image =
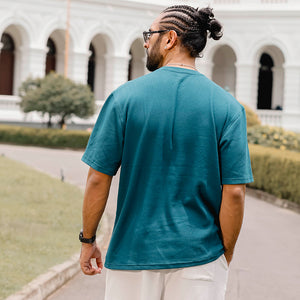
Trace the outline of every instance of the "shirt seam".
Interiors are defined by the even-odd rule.
[[[225,129],[224,132],[222,136],[225,136],[227,131],[231,128],[236,121],[239,120],[242,115],[242,114],[244,110],[242,106],[240,110],[240,111],[236,113],[233,117],[231,121]]]

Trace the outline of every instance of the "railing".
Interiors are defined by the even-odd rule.
[[[20,109],[20,105],[19,107],[20,102],[20,98],[17,96],[10,96],[0,95],[0,110],[15,110],[19,111]],[[1,115],[0,117],[1,119]]]
[[[0,121],[13,122],[24,122],[43,123],[47,121],[47,116],[42,117],[41,113],[36,112],[24,113],[20,108],[20,103],[21,99],[17,96],[12,96],[0,95]],[[101,100],[96,100],[96,110],[95,115],[88,119],[83,119],[76,117],[74,117],[68,121],[77,124],[94,124],[101,109],[104,103],[105,102]]]
[[[276,110],[264,110],[258,109],[260,110],[256,110],[256,112],[262,123],[262,125],[268,125],[273,126],[282,127],[282,111]]]
[[[20,98],[16,96],[4,96],[0,95],[0,122],[5,120],[6,121],[27,122],[25,121],[41,122],[45,122],[38,113],[34,112],[32,113],[24,114],[20,109],[19,102],[20,104]],[[263,125],[266,125],[282,127],[282,120],[283,112],[278,110],[255,110],[260,119]],[[99,113],[104,103],[104,101],[97,100],[96,103],[96,112],[94,116],[86,120],[75,117],[70,120],[72,123],[79,124],[94,124]]]

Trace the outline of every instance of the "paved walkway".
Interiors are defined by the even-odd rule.
[[[230,269],[227,295],[226,300],[295,300],[300,298],[300,236],[299,232],[300,224],[300,215],[288,210],[277,207],[247,195],[246,200],[244,224],[238,242],[235,256]],[[60,177],[60,169],[63,167],[66,180],[83,188],[88,168],[80,161],[81,151],[58,150],[30,147],[25,147],[5,145],[0,145],[0,154],[23,162],[53,176]],[[79,274],[58,291],[48,298],[48,300],[104,300],[105,277],[104,275],[90,277]],[[116,176],[112,185],[107,213],[112,221],[114,213],[117,191],[118,177]],[[104,249],[108,246],[103,244]]]

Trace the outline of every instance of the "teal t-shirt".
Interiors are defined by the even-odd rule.
[[[162,67],[154,72],[124,84],[112,93],[106,101],[98,118],[82,160],[95,170],[110,175],[115,175],[121,165],[121,170],[116,217],[112,236],[106,258],[105,266],[110,269],[125,269],[130,270],[178,268],[204,264],[216,259],[224,252],[219,223],[219,215],[223,184],[241,184],[253,181],[250,163],[246,129],[246,120],[244,108],[228,93],[197,71],[174,67]]]

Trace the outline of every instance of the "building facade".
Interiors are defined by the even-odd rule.
[[[241,102],[256,110],[264,123],[279,126],[300,132],[300,41],[300,4],[299,0],[244,0],[180,1],[154,0],[150,1],[136,0],[71,0],[68,61],[68,77],[76,81],[89,84],[94,92],[99,109],[111,91],[128,80],[133,79],[146,73],[145,64],[146,57],[141,33],[148,28],[156,16],[167,6],[180,3],[200,7],[209,5],[214,8],[215,15],[224,26],[224,35],[220,41],[210,41],[201,58],[197,59],[198,70],[230,92]],[[21,0],[8,1],[0,0],[0,122],[46,122],[38,113],[23,114],[19,108],[18,90],[22,82],[29,77],[42,77],[51,71],[64,74],[65,64],[65,47],[67,23],[67,0],[29,0],[25,2]],[[72,119],[73,123],[86,123],[92,125],[96,120],[96,115],[88,120]]]

